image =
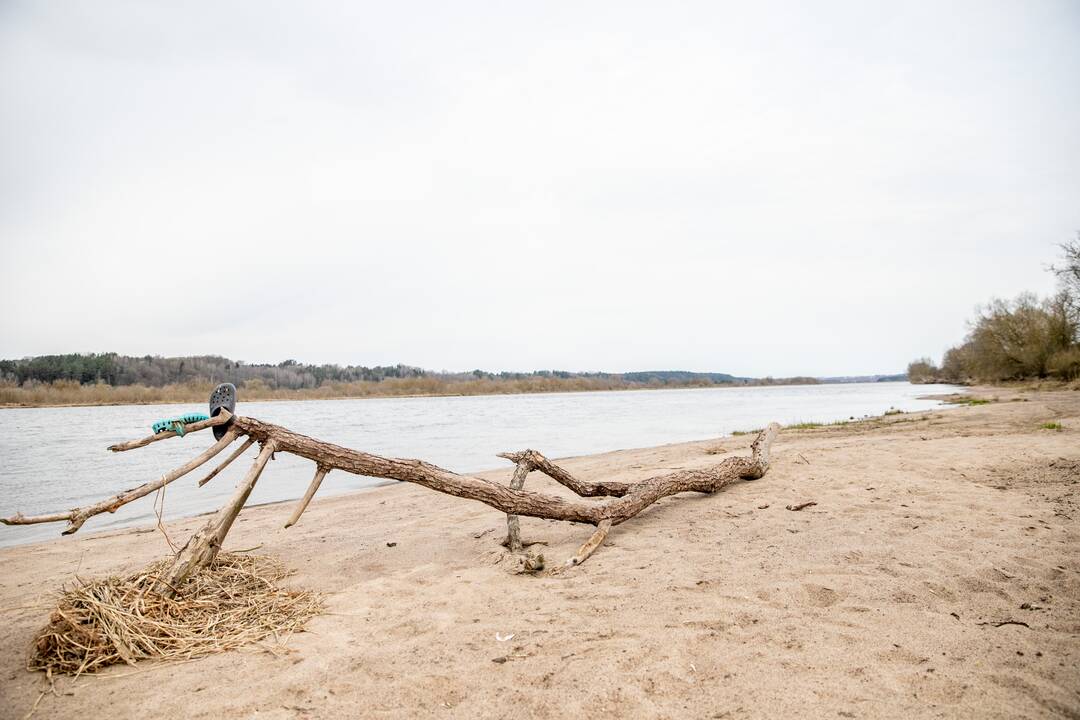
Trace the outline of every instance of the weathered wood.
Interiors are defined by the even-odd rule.
[[[611,520],[613,525],[618,525],[633,517],[661,498],[683,492],[714,493],[740,480],[751,480],[760,478],[767,472],[771,445],[779,429],[779,424],[773,423],[760,433],[752,444],[752,454],[751,458],[731,457],[711,467],[697,470],[684,470],[648,479],[634,485],[631,491],[623,497],[605,504],[604,518]]]
[[[47,514],[32,516],[27,516],[17,511],[15,515],[5,518],[0,518],[0,523],[7,525],[24,525],[44,523],[58,522],[70,520],[73,514],[80,510],[77,508],[72,510]]]
[[[582,497],[598,497],[602,496],[621,497],[628,493],[634,484],[615,481],[608,481],[592,482],[579,480],[564,469],[554,464],[539,452],[530,449],[518,452],[500,453],[498,457],[508,459],[516,463],[526,462],[535,470],[542,472]]]
[[[251,438],[247,438],[240,446],[212,471],[205,477],[198,482],[198,486],[201,487],[205,485],[246,451],[256,441]]]
[[[741,479],[761,478],[768,469],[770,447],[780,427],[774,422],[758,435],[752,445],[752,457],[730,457],[711,467],[693,470],[684,470],[655,477],[633,484],[623,497],[604,503],[587,503],[520,489],[516,490],[493,481],[455,473],[423,461],[383,457],[346,448],[298,434],[287,429],[251,418],[236,416],[233,428],[258,439],[273,438],[281,451],[304,457],[330,468],[367,476],[410,482],[459,497],[480,501],[505,513],[596,525],[602,520],[610,519],[613,525],[621,524],[661,498],[681,492],[715,492]]]
[[[518,515],[507,514],[507,536],[505,545],[511,552],[520,553],[523,547],[520,537],[520,520]],[[521,490],[528,475],[532,469],[532,464],[526,459],[522,458],[516,461],[515,469],[509,487],[514,490]]]
[[[768,470],[770,449],[780,427],[773,422],[753,440],[750,457],[730,457],[711,467],[662,474],[637,483],[581,481],[534,450],[502,454],[517,464],[511,486],[472,476],[459,474],[420,460],[389,458],[346,448],[296,433],[284,427],[241,416],[232,416],[226,437],[190,463],[157,480],[86,509],[27,518],[19,514],[3,521],[9,524],[68,520],[73,524],[66,532],[75,532],[88,515],[116,507],[155,490],[209,459],[240,434],[263,447],[253,466],[228,503],[183,547],[170,571],[159,582],[160,591],[167,592],[194,571],[212,561],[270,457],[277,451],[293,454],[316,462],[317,473],[289,524],[299,518],[324,477],[331,470],[413,483],[447,494],[484,503],[508,515],[508,544],[517,552],[522,546],[516,515],[595,525],[598,529],[571,560],[584,561],[601,544],[611,528],[630,519],[660,499],[681,492],[713,493],[738,481],[761,478]],[[580,497],[569,499],[523,489],[525,477],[535,468],[575,492]],[[131,449],[170,436],[167,432],[145,440],[115,445],[113,449]],[[586,502],[584,497],[609,497],[605,502]],[[236,452],[223,466],[240,454]]]
[[[176,431],[165,431],[136,440],[120,443],[109,446],[108,450],[115,452],[127,451],[143,447],[157,441],[179,436]],[[227,423],[233,416],[223,408],[218,415],[208,419],[184,425],[184,435]]]
[[[154,588],[156,592],[169,597],[176,596],[177,590],[192,573],[210,564],[216,557],[227,534],[244,505],[267,463],[273,455],[275,448],[274,440],[267,440],[244,479],[239,483],[229,501],[194,534],[180,551],[169,570],[162,574]]]
[[[781,427],[778,423],[773,422],[759,433],[751,444],[751,463],[746,473],[742,475],[742,479],[751,480],[762,478],[767,471],[770,461],[771,446]]]
[[[165,474],[158,479],[128,490],[89,506],[76,508],[66,512],[35,516],[25,516],[20,513],[8,518],[0,518],[0,524],[15,525],[43,523],[67,520],[69,524],[62,534],[67,535],[77,532],[90,517],[107,512],[113,513],[120,507],[156,491],[200,466],[218,454],[239,436],[235,430],[229,429],[221,439],[202,453],[183,465]]]
[[[528,449],[523,451],[500,453],[498,456],[515,462],[515,471],[510,484],[511,489],[521,489],[528,474],[535,469],[542,472],[582,497],[622,497],[630,491],[632,484],[618,481],[586,481],[576,478],[563,468],[553,463],[540,453],[534,450]],[[520,538],[520,521],[518,515],[507,515],[508,533],[503,545],[514,553],[522,554],[524,546]],[[588,542],[575,557],[580,557],[579,562],[568,562],[568,565],[578,564],[591,554],[607,534],[606,529],[596,541],[596,545],[583,554]],[[607,521],[601,520],[599,525],[604,525]]]
[[[568,567],[579,565],[595,552],[606,538],[612,526],[611,520],[605,520],[600,522],[594,532],[572,557],[568,559],[565,565]]]
[[[295,525],[320,487],[323,480],[330,470],[322,466],[318,466],[315,475],[308,488],[305,494],[284,526],[285,530],[294,525]]]
[[[308,437],[279,426],[242,416],[235,416],[233,426],[240,432],[260,440],[274,438],[278,450],[306,458],[330,468],[361,475],[414,483],[448,494],[485,503],[505,513],[584,523],[596,525],[602,518],[598,506],[523,490],[512,490],[505,485],[490,480],[459,474],[420,460],[389,458],[347,448]]]

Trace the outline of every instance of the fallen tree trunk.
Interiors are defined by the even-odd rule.
[[[274,440],[277,450],[306,458],[324,467],[361,475],[414,483],[451,495],[482,502],[507,514],[598,525],[601,520],[608,519],[615,525],[621,524],[661,498],[678,493],[691,491],[705,493],[714,492],[740,479],[757,479],[764,475],[768,467],[770,446],[779,428],[775,423],[762,431],[752,445],[752,457],[731,457],[712,467],[696,470],[684,470],[651,478],[635,484],[617,483],[582,483],[544,459],[544,473],[582,495],[621,495],[618,499],[602,504],[590,503],[509,487],[496,482],[453,472],[420,460],[388,458],[342,447],[299,434],[282,427],[250,418],[237,416],[231,428],[262,442]]]
[[[264,468],[276,452],[286,452],[315,462],[316,476],[286,526],[295,523],[330,470],[418,484],[443,493],[484,503],[508,515],[508,544],[512,552],[522,551],[517,519],[518,515],[587,524],[598,527],[594,534],[566,564],[578,565],[595,552],[612,528],[628,520],[662,498],[682,492],[713,493],[742,479],[751,480],[762,477],[768,469],[771,445],[780,427],[773,422],[753,440],[750,457],[730,457],[712,467],[666,473],[636,483],[580,480],[533,449],[500,455],[516,464],[511,486],[477,477],[459,474],[420,460],[389,458],[343,447],[291,431],[284,427],[224,412],[208,420],[186,426],[183,434],[228,423],[228,429],[220,441],[185,465],[154,481],[89,507],[58,513],[28,517],[20,514],[0,520],[6,524],[25,524],[69,520],[65,534],[75,532],[92,515],[115,509],[162,486],[201,465],[242,435],[247,441],[207,478],[213,477],[255,441],[261,445],[259,456],[228,502],[183,546],[171,568],[161,576],[156,589],[170,596],[193,571],[211,564]],[[571,499],[523,489],[526,476],[536,469],[574,492],[579,497]],[[131,450],[178,434],[168,431],[139,440],[110,446],[113,451]],[[608,497],[604,502],[585,501],[589,497]]]

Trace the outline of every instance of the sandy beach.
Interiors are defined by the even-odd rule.
[[[710,496],[671,496],[613,531],[605,545],[581,567],[556,575],[514,575],[499,543],[506,517],[483,505],[403,484],[315,501],[297,526],[283,531],[290,504],[245,510],[226,547],[277,556],[297,571],[288,584],[326,593],[328,611],[281,647],[253,647],[178,664],[120,666],[76,680],[61,677],[38,705],[35,718],[613,717],[717,718],[1080,717],[1080,392],[1022,392],[979,387],[972,392],[995,403],[782,433],[774,446],[772,467],[765,477]],[[130,572],[169,552],[161,532],[148,528],[105,534],[86,534],[0,551],[2,717],[25,717],[46,685],[42,674],[24,670],[30,638],[45,622],[55,590],[76,578]],[[748,450],[748,435],[563,460],[561,464],[584,478],[635,480],[679,468],[700,467]],[[523,537],[538,542],[550,566],[568,558],[590,532],[586,527],[524,518]],[[173,540],[182,542],[201,521],[189,518],[166,526]],[[566,490],[535,473],[527,486],[557,494]],[[785,506],[809,501],[817,504],[795,513]],[[509,468],[484,476],[509,480]]]

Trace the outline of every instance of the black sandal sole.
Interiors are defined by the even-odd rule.
[[[225,409],[231,414],[235,414],[235,410],[237,399],[237,391],[235,386],[230,383],[222,383],[216,387],[210,396],[209,403],[210,416],[213,417],[219,415],[221,410]],[[214,426],[213,431],[214,436],[218,441],[223,437],[227,430],[228,423]]]

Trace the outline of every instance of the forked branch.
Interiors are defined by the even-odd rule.
[[[459,474],[420,460],[384,457],[336,445],[293,432],[287,428],[222,411],[216,417],[186,426],[184,435],[227,423],[229,427],[221,439],[191,461],[154,481],[86,507],[63,512],[29,517],[20,514],[1,520],[6,525],[69,521],[65,534],[76,532],[89,517],[114,509],[156,490],[210,460],[241,435],[246,436],[245,444],[231,455],[200,484],[215,476],[255,441],[262,445],[259,455],[229,501],[184,546],[170,571],[163,576],[158,590],[168,594],[193,571],[212,561],[268,461],[279,451],[309,459],[316,464],[316,475],[286,526],[296,522],[330,470],[418,484],[443,493],[484,503],[508,515],[508,543],[513,551],[522,550],[517,515],[595,525],[596,531],[567,564],[576,565],[588,558],[604,540],[611,528],[628,520],[663,497],[684,492],[713,493],[741,479],[750,480],[762,477],[768,469],[770,449],[780,427],[773,422],[753,440],[750,457],[730,457],[711,467],[666,473],[636,483],[580,480],[533,449],[500,455],[516,464],[511,486],[473,476]],[[577,494],[571,499],[527,490],[523,487],[527,474],[537,469]],[[111,451],[130,450],[177,435],[169,430],[135,441],[113,445]],[[609,498],[598,503],[584,498]]]

